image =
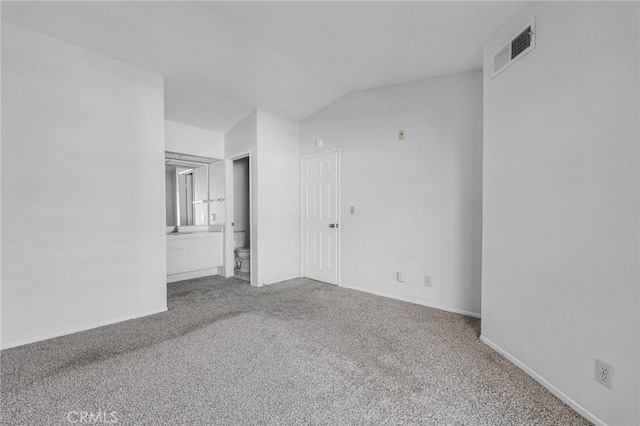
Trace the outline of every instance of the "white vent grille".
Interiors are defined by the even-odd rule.
[[[492,57],[492,78],[494,78],[499,74],[508,68],[524,56],[529,52],[535,48],[535,18],[514,35],[495,52]]]

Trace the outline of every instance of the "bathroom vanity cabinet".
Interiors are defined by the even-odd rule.
[[[217,268],[223,265],[223,243],[222,232],[195,232],[191,233],[167,234],[167,281],[169,282],[201,276],[211,275],[217,273]]]

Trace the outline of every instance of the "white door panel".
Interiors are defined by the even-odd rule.
[[[303,159],[303,174],[302,178],[303,198],[303,276],[337,285],[338,278],[338,152],[330,152]]]

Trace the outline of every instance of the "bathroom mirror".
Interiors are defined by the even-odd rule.
[[[209,224],[209,163],[217,160],[201,157],[189,156],[167,152],[165,156],[166,217],[166,226],[205,226]]]

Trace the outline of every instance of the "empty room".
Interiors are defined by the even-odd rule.
[[[10,425],[122,424],[127,425],[640,425],[640,2],[400,1],[392,2],[344,1],[1,1],[0,282],[0,423]]]

